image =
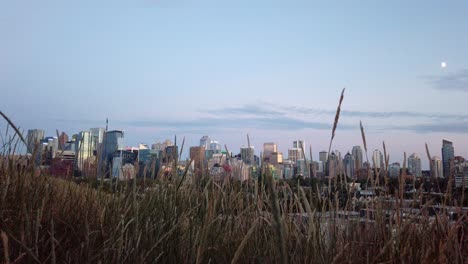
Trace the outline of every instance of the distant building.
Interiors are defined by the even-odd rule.
[[[104,134],[103,144],[100,162],[99,165],[99,171],[103,172],[102,171],[103,168],[107,173],[109,167],[113,162],[113,156],[115,152],[116,151],[125,149],[124,148],[124,143],[123,145],[124,136],[124,132],[119,130],[112,130],[114,131],[109,131]]]
[[[453,143],[450,141],[444,139],[442,143],[442,156],[443,170],[443,174],[445,178],[449,178],[451,175],[452,169],[451,162],[453,161],[454,157],[454,150]]]
[[[269,159],[270,163],[270,164],[274,165],[278,165],[282,163],[283,161],[283,154],[280,152],[273,152],[270,157]]]
[[[372,163],[373,161],[373,166],[378,169],[382,169],[384,166],[384,159],[382,153],[377,149],[375,149],[373,153],[373,158]]]
[[[293,149],[298,149],[298,155],[297,159],[305,159],[304,155],[306,151],[305,142],[302,140],[295,140],[297,141],[293,141]]]
[[[65,148],[65,146],[69,139],[68,135],[64,132],[63,132],[59,135],[58,139],[59,145],[59,150],[64,150]]]
[[[244,163],[248,165],[255,165],[254,148],[254,147],[250,146],[252,147],[245,147],[241,148],[241,158]]]
[[[431,173],[434,178],[442,178],[444,177],[443,172],[443,164],[441,159],[439,158],[441,157],[434,156],[431,161],[432,165],[432,173]]]
[[[199,146],[201,146],[205,148],[205,150],[208,150],[210,146],[211,140],[212,139],[208,136],[204,136],[200,139],[200,143]]]
[[[464,187],[468,189],[468,162],[464,161],[459,163],[455,166],[455,176],[454,183],[455,187],[460,188],[464,186]]]
[[[328,170],[327,172],[328,176],[333,178],[334,177],[338,176],[339,170],[339,160],[335,153],[333,152],[329,155],[328,160],[326,163],[328,166]]]
[[[411,174],[416,177],[422,177],[421,159],[420,158],[417,153],[414,153],[410,155],[408,159],[408,169]]]
[[[263,148],[263,161],[266,162],[270,162],[270,159],[273,154],[273,153],[277,152],[277,146],[275,143],[269,142],[271,143],[264,143]]]
[[[82,171],[84,168],[84,164],[88,162],[91,157],[93,157],[94,144],[95,142],[92,137],[92,135],[90,131],[83,131],[79,133],[77,138],[75,142],[76,146],[75,145],[76,154],[75,169]]]
[[[343,161],[344,171],[346,176],[351,178],[354,179],[355,177],[355,163],[354,156],[352,155],[348,152],[345,156]]]
[[[328,158],[328,152],[326,151],[323,151],[319,152],[319,161],[323,162],[327,162]]]
[[[401,168],[400,163],[396,162],[397,163],[391,163],[393,164],[389,165],[389,171],[388,171],[390,179],[391,178],[399,178],[400,174],[400,172]]]
[[[177,162],[179,157],[178,146],[172,145],[174,146],[167,146],[163,157],[163,163],[170,163]]]
[[[202,176],[204,171],[205,151],[205,147],[203,146],[196,146],[194,147],[190,147],[190,159],[191,159],[193,163],[195,174],[196,176],[200,177]]]
[[[45,131],[40,129],[30,129],[32,130],[28,130],[27,139],[27,153],[33,153],[35,149],[39,147],[40,142],[44,139]]]
[[[360,146],[354,146],[352,149],[352,155],[354,159],[355,165],[355,170],[357,171],[361,169],[362,168],[363,160],[363,154],[362,150]]]
[[[298,162],[296,161],[302,157],[301,153],[300,155],[300,150],[297,148],[291,148],[293,149],[288,149],[288,159],[295,164],[296,163]]]

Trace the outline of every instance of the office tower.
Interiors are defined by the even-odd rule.
[[[324,162],[326,162],[328,159],[328,152],[326,151],[323,151],[319,152],[319,161]]]
[[[244,163],[250,165],[255,165],[254,148],[254,147],[250,146],[252,147],[242,147],[241,150],[241,158]]]
[[[288,149],[288,159],[295,164],[297,163],[297,159],[298,160],[301,158],[300,151],[298,148],[291,148],[293,149]]]
[[[280,152],[273,152],[271,155],[271,156],[269,160],[270,164],[275,165],[279,165],[277,164],[283,163],[283,154]]]
[[[104,134],[103,145],[103,149],[102,156],[103,160],[110,162],[112,159],[112,155],[115,151],[124,149],[123,141],[124,137],[124,132],[119,130],[113,130],[105,133]]]
[[[27,139],[27,153],[33,153],[37,146],[38,148],[40,143],[44,138],[45,132],[45,131],[40,129],[30,129],[32,130],[28,130]],[[40,149],[37,150],[40,151]]]
[[[92,135],[90,131],[83,131],[78,134],[78,136],[75,142],[75,147],[76,153],[75,157],[76,159],[75,164],[76,168],[74,168],[83,171],[86,161],[87,163],[92,156],[93,158],[94,142],[95,142],[92,137]]]
[[[203,173],[204,167],[205,154],[205,150],[204,146],[193,146],[195,147],[190,147],[190,158],[192,161],[194,165],[194,173],[197,177],[201,177]]]
[[[213,151],[213,153],[220,153],[222,148],[220,143],[218,141],[214,140],[213,140],[209,143],[209,147],[208,149]]]
[[[384,162],[382,153],[378,150],[376,148],[373,153],[373,159],[372,163],[374,167],[378,169],[382,169],[384,165]]]
[[[105,129],[103,128],[90,128],[90,131],[93,143],[93,150],[98,152],[102,151],[102,145],[104,138]]]
[[[268,162],[269,162],[271,157],[273,153],[277,152],[277,145],[274,143],[270,142],[268,143],[264,143],[263,150],[263,161]]]
[[[343,162],[345,175],[348,177],[353,178],[355,178],[355,163],[354,156],[352,155],[348,152],[345,156]]]
[[[400,163],[393,163],[389,165],[389,171],[388,171],[390,179],[391,178],[399,178],[400,174],[400,168],[401,170]]]
[[[453,161],[454,157],[454,150],[453,143],[447,140],[443,140],[442,149],[442,155],[443,171],[443,175],[446,179],[447,178],[451,176],[452,167],[451,169],[451,162]]]
[[[408,159],[408,169],[411,174],[416,177],[422,177],[421,160],[417,153],[414,153],[410,155]]]
[[[37,151],[37,154],[36,159],[40,158],[39,163],[45,165],[50,165],[53,158],[55,158],[56,154],[58,150],[58,138],[56,137],[46,137],[40,141],[40,145]]]
[[[173,144],[170,139],[166,139],[163,143],[158,142],[151,145],[151,149],[156,153],[158,153],[162,151],[164,152],[167,146],[172,146]]]
[[[441,158],[436,156],[434,156],[431,161],[432,165],[432,171],[431,173],[434,178],[443,178],[443,163]]]
[[[354,146],[352,149],[352,155],[354,159],[355,163],[355,167],[356,171],[361,169],[363,162],[363,154],[362,150],[360,146]]]
[[[293,141],[293,147],[294,149],[298,149],[298,159],[305,159],[304,155],[306,151],[306,149],[305,144],[303,140],[295,140],[297,141]]]
[[[59,148],[60,150],[64,150],[65,148],[65,146],[69,139],[68,135],[64,132],[62,132],[59,136],[58,140],[59,144]]]
[[[338,158],[333,151],[329,156],[327,161],[326,163],[328,168],[327,169],[327,173],[329,177],[335,177],[338,175],[339,171],[339,162]]]
[[[211,140],[212,139],[208,136],[203,136],[200,140],[200,145],[198,146],[201,146],[205,148],[205,150],[208,150],[210,146]]]
[[[170,163],[177,162],[179,157],[178,146],[172,145],[174,146],[167,146],[165,150],[165,158],[163,161],[163,163]]]

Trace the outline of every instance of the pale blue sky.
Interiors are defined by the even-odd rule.
[[[1,109],[23,128],[43,128],[52,136],[57,128],[70,134],[95,126],[104,126],[106,116],[110,121],[110,129],[125,129],[127,145],[160,141],[177,133],[179,137],[185,136],[190,144],[195,144],[203,134],[208,134],[237,150],[245,141],[245,134],[249,132],[256,147],[260,149],[263,142],[276,141],[284,153],[296,137],[304,138],[317,152],[327,148],[334,113],[341,88],[347,88],[335,147],[343,152],[360,143],[359,120],[363,121],[368,132],[369,148],[380,148],[383,139],[388,143],[394,161],[400,161],[403,152],[424,154],[424,142],[428,142],[434,155],[440,155],[441,138],[454,140],[456,154],[468,156],[468,2],[464,1],[267,1],[194,1],[187,0],[127,1],[74,1],[39,1],[0,1],[0,71]],[[446,68],[439,67],[442,61],[448,62]]]

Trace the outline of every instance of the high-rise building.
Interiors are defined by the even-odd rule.
[[[274,143],[270,142],[268,143],[264,143],[263,150],[263,161],[268,162],[269,162],[271,157],[274,152],[277,152],[277,145]]]
[[[378,169],[382,169],[384,165],[383,166],[383,162],[384,162],[382,153],[377,149],[373,151],[373,161],[372,163],[374,167]]]
[[[251,146],[249,147],[242,147],[241,150],[241,158],[244,163],[248,165],[255,165],[254,149],[255,148]]]
[[[27,153],[33,153],[35,150],[37,146],[38,149],[36,150],[40,151],[39,147],[41,140],[43,140],[44,139],[45,131],[40,129],[30,129],[32,130],[28,130],[27,139]]]
[[[303,140],[295,140],[297,141],[293,141],[293,148],[298,149],[298,159],[305,159],[304,155],[306,151],[306,149],[305,144]]]
[[[400,168],[400,163],[396,162],[397,163],[391,163],[393,164],[389,165],[389,171],[388,171],[390,179],[391,178],[399,178],[400,174],[401,166]]]
[[[333,178],[334,177],[338,176],[339,170],[339,160],[335,153],[333,151],[329,156],[327,162],[326,162],[328,169],[327,167],[327,172],[328,176]]]
[[[453,143],[450,141],[444,139],[442,143],[442,156],[443,170],[443,174],[445,178],[447,178],[451,176],[452,169],[451,162],[453,161],[454,157],[454,150]]]
[[[209,150],[212,150],[214,154],[215,153],[220,153],[222,149],[221,145],[218,141],[214,140],[212,140],[209,144]]]
[[[75,164],[76,168],[75,169],[82,171],[84,168],[85,163],[89,161],[91,157],[93,157],[94,144],[95,142],[92,137],[92,135],[90,131],[83,131],[78,134],[78,136],[75,142],[76,146],[75,147],[76,153],[75,157],[76,159]]]
[[[64,132],[63,132],[59,135],[58,139],[59,143],[59,149],[61,150],[65,150],[65,146],[69,139],[68,135]]]
[[[270,164],[275,165],[279,165],[277,164],[283,163],[283,154],[280,152],[273,152],[271,155],[271,156],[269,160]]]
[[[200,140],[200,145],[198,146],[201,146],[205,148],[205,150],[208,150],[210,148],[211,138],[208,136],[203,136]]]
[[[354,159],[355,163],[355,167],[356,171],[360,170],[362,166],[363,162],[363,154],[362,150],[360,146],[354,146],[352,149],[352,155]]]
[[[408,158],[408,169],[411,174],[416,177],[421,177],[422,175],[421,160],[417,153],[412,153]]]
[[[104,128],[90,128],[91,136],[92,138],[94,151],[102,151],[101,148],[103,142],[105,130]]]
[[[434,156],[431,161],[432,165],[432,173],[431,173],[434,178],[440,178],[444,177],[443,174],[443,163],[441,158],[440,157]]]
[[[288,149],[288,159],[295,164],[297,163],[297,160],[301,159],[302,155],[299,154],[303,152],[301,152],[300,149],[296,148],[291,148],[293,149]]]
[[[346,176],[352,178],[352,179],[355,178],[355,163],[354,156],[352,155],[348,152],[345,156],[343,161],[344,171]]]
[[[202,176],[204,166],[205,154],[205,150],[204,146],[193,146],[195,147],[190,147],[190,158],[192,161],[194,165],[195,173],[196,176]]]
[[[124,137],[124,132],[119,130],[111,130],[113,131],[109,131],[104,134],[103,145],[103,151],[101,157],[103,162],[107,162],[109,163],[111,162],[113,157],[113,153],[118,150],[122,150],[124,149],[124,145],[123,141]]]
[[[319,152],[319,161],[324,162],[326,162],[328,159],[328,152],[326,151],[323,151]]]

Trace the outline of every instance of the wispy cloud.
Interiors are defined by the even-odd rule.
[[[418,124],[406,126],[390,126],[386,128],[392,130],[410,131],[420,133],[435,133],[439,132],[444,133],[464,133],[464,134],[468,133],[468,124],[460,122],[443,123],[437,122],[431,122],[433,123]]]
[[[182,130],[196,130],[203,129],[207,130],[228,129],[250,129],[283,130],[319,129],[320,130],[324,130],[331,129],[331,123],[321,122],[312,122],[283,116],[279,118],[262,117],[246,118],[239,117],[233,118],[201,118],[193,120],[165,121],[167,120],[141,121],[123,121],[122,124],[139,127],[158,127],[162,129],[171,129],[176,128]],[[345,129],[350,129],[355,127],[341,123],[338,128]]]
[[[464,69],[455,72],[451,72],[444,75],[438,76],[428,76],[429,81],[433,88],[440,90],[464,91],[468,91],[468,69]]]
[[[204,113],[210,113],[216,116],[233,115],[248,115],[260,117],[278,117],[291,116],[299,114],[308,115],[324,115],[331,116],[335,115],[336,109],[324,109],[290,106],[284,106],[268,103],[263,103],[260,105],[251,105],[249,104],[237,107],[230,107],[207,111],[203,110]],[[342,110],[340,115],[344,116],[360,118],[419,118],[438,119],[452,119],[461,120],[468,119],[468,115],[464,114],[438,113],[427,113],[412,111],[394,111],[390,112],[368,111]]]

